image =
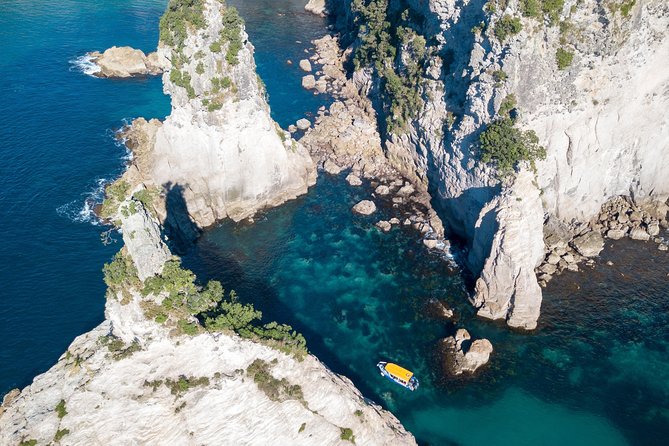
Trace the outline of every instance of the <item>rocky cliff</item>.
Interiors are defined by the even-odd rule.
[[[226,217],[239,221],[266,207],[275,206],[306,192],[315,181],[315,168],[308,152],[273,121],[266,101],[262,82],[256,74],[252,46],[245,33],[243,23],[233,8],[227,8],[217,0],[200,0],[188,5],[182,1],[172,0],[161,22],[161,42],[157,52],[160,57],[171,61],[163,76],[164,91],[172,98],[172,110],[165,122],[138,120],[126,134],[138,156],[129,181],[133,185],[140,182],[163,191],[169,201],[171,190],[177,187],[184,203],[166,203],[166,207],[183,208],[182,216],[166,223],[185,233],[191,232],[190,223],[202,228]],[[161,212],[164,219],[170,212]]]
[[[384,150],[400,171],[408,172],[425,181],[438,202],[447,231],[464,239],[470,249],[465,262],[479,278],[473,299],[483,316],[506,319],[510,325],[531,328],[536,325],[542,293],[532,270],[545,246],[540,236],[544,220],[552,219],[565,229],[565,238],[581,233],[606,202],[622,194],[638,204],[645,201],[664,202],[669,194],[669,128],[665,112],[669,99],[669,72],[664,61],[669,59],[669,6],[662,0],[614,1],[537,1],[375,0],[345,2],[334,10],[359,55],[358,72],[372,72],[371,91],[381,116],[385,116]],[[509,115],[518,129],[534,131],[547,155],[527,166],[535,178],[519,189],[517,182],[501,181],[494,164],[482,163],[479,137],[491,122]],[[366,62],[373,47],[375,59],[386,63]]]
[[[125,241],[124,255],[117,257],[121,268],[106,269],[106,280],[110,285],[103,324],[75,339],[53,368],[36,378],[29,387],[8,393],[0,409],[0,445],[90,444],[95,445],[155,444],[211,445],[220,444],[258,445],[275,444],[415,444],[414,440],[391,414],[366,400],[348,379],[334,374],[313,356],[297,357],[238,336],[231,332],[203,330],[196,321],[186,324],[198,329],[187,333],[170,323],[176,309],[166,288],[158,292],[154,286],[171,255],[160,237],[160,223],[137,201],[129,197],[121,203],[117,214]],[[127,279],[133,264],[138,277]],[[170,315],[154,316],[156,307]],[[121,272],[125,273],[123,286],[117,287]]]

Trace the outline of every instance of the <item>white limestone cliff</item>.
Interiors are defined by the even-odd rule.
[[[171,60],[171,66],[163,75],[164,90],[172,97],[172,111],[162,124],[144,139],[152,144],[139,169],[139,179],[146,184],[169,192],[170,188],[178,187],[183,198],[189,218],[199,227],[206,227],[225,217],[238,221],[253,215],[260,209],[277,205],[305,193],[315,181],[316,171],[308,152],[272,120],[261,82],[256,74],[252,47],[242,25],[240,31],[242,45],[236,56],[237,63],[229,63],[225,41],[216,52],[211,45],[220,40],[225,6],[217,0],[205,0],[204,5],[205,26],[201,29],[190,28],[180,52],[162,43],[158,50],[159,55]]]
[[[669,5],[664,0],[636,0],[624,16],[618,2],[579,1],[567,0],[559,14],[563,30],[544,19],[523,18],[519,1],[491,2],[496,8],[484,8],[485,2],[446,0],[408,0],[407,5],[418,18],[414,26],[436,50],[424,70],[421,91],[425,106],[416,112],[406,134],[386,136],[385,151],[404,173],[411,172],[429,185],[441,207],[441,215],[447,230],[463,238],[470,249],[466,262],[472,272],[481,277],[474,300],[486,316],[506,319],[511,326],[536,327],[541,290],[529,266],[535,263],[538,247],[519,238],[519,244],[513,248],[503,232],[523,224],[534,241],[548,218],[578,229],[597,215],[603,203],[622,194],[637,202],[649,201],[664,202],[669,195],[669,71],[665,65],[669,57]],[[494,118],[504,98],[512,93],[517,101],[519,127],[534,130],[548,153],[546,159],[536,163],[536,182],[541,194],[542,210],[533,210],[527,222],[501,221],[519,217],[515,211],[496,216],[501,233],[494,235],[486,225],[477,224],[492,202],[499,203],[508,192],[500,185],[492,169],[479,161],[478,136]],[[493,30],[503,15],[520,18],[523,30],[500,44]],[[573,63],[564,70],[557,69],[556,52],[560,46],[574,53]],[[351,7],[339,8],[339,23],[351,23]],[[518,198],[536,203],[536,186]],[[509,271],[523,271],[522,280],[503,283],[513,276]],[[500,81],[492,74],[503,70],[508,78]],[[398,10],[399,2],[390,0],[389,10]],[[529,249],[528,259],[521,256],[520,250]],[[519,306],[533,310],[512,313]]]
[[[309,355],[302,361],[263,345],[227,333],[207,333],[175,336],[166,327],[146,318],[143,309],[144,297],[138,291],[126,291],[108,296],[104,322],[91,331],[76,338],[56,364],[19,393],[11,391],[0,409],[0,445],[7,446],[33,440],[39,445],[54,444],[123,445],[132,444],[155,445],[175,444],[188,445],[349,444],[344,438],[346,432],[354,437],[355,444],[379,445],[386,444],[409,445],[416,443],[393,415],[365,399],[349,380],[332,372],[314,357]],[[151,275],[161,272],[162,263],[154,261],[169,252],[156,231],[158,224],[138,202],[136,212],[128,216],[119,215],[127,250],[136,266],[145,268],[144,273]],[[273,377],[301,389],[302,398],[271,399],[245,371],[257,358],[266,362]],[[113,350],[107,345],[111,338],[132,350]],[[180,378],[191,380],[191,385],[175,387]]]

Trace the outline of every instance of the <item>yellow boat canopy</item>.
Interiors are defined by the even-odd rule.
[[[394,376],[407,382],[410,380],[414,373],[396,364],[392,363],[388,363],[385,368],[390,374]]]

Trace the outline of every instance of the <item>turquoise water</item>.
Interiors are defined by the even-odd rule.
[[[376,219],[393,211],[383,207],[375,218],[353,216],[348,208],[369,191],[350,188],[341,178],[323,177],[308,195],[263,215],[254,226],[225,224],[206,232],[184,261],[204,278],[217,278],[263,310],[267,318],[292,324],[306,335],[311,351],[334,370],[349,376],[365,395],[392,410],[422,443],[444,445],[571,445],[664,444],[669,432],[669,287],[667,257],[651,245],[622,241],[607,249],[595,270],[558,277],[546,292],[541,325],[534,335],[519,334],[473,317],[459,271],[444,260],[426,254],[414,232],[397,229],[382,235],[372,226]],[[0,233],[4,234],[0,257],[0,392],[28,384],[34,375],[49,368],[73,338],[102,321],[104,293],[100,267],[121,245],[102,246],[98,235],[106,228],[92,225],[84,203],[94,197],[100,183],[121,171],[126,151],[113,143],[112,130],[134,116],[163,117],[169,112],[169,101],[162,93],[159,78],[127,81],[96,80],[81,73],[69,62],[87,51],[125,43],[150,51],[157,40],[157,22],[166,2],[162,0],[68,1],[49,4],[34,0],[0,2],[0,78],[6,83],[0,93]],[[268,86],[273,115],[284,127],[329,100],[302,90],[297,64],[309,39],[323,34],[324,20],[302,13],[301,1],[234,0],[247,22],[257,53],[258,70]],[[437,342],[463,325],[476,337],[489,337],[496,348],[490,366],[473,380],[444,379]],[[413,368],[421,379],[421,388],[412,394],[379,377],[373,365],[382,358],[396,361]],[[456,309],[460,319],[454,324],[432,318],[425,303],[431,298],[442,299]]]

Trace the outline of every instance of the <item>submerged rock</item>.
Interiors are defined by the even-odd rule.
[[[369,200],[363,200],[353,206],[352,211],[355,213],[363,215],[370,215],[376,211],[376,206],[374,202]]]
[[[377,221],[376,226],[384,232],[388,232],[391,230],[392,226],[389,221],[382,220],[378,222]]]
[[[458,329],[455,335],[442,340],[443,347],[445,348],[445,361],[446,369],[450,374],[455,376],[473,373],[481,367],[488,363],[490,356],[493,351],[493,347],[489,340],[485,339],[478,339],[471,342],[471,336],[466,329]]]

